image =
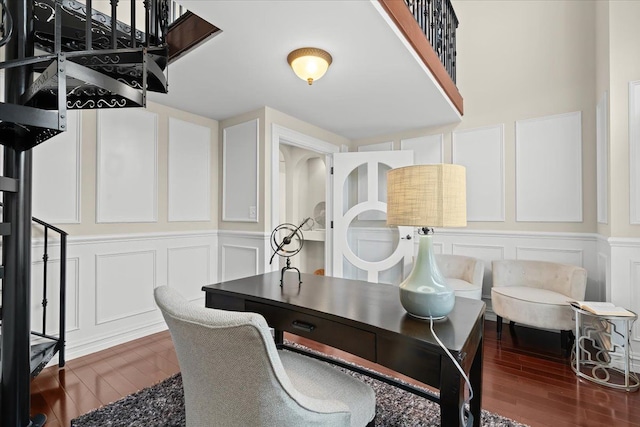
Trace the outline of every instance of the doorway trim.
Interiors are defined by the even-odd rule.
[[[333,159],[332,155],[337,152],[341,152],[341,147],[322,140],[282,126],[277,124],[272,124],[271,135],[271,230],[275,229],[279,222],[280,189],[279,184],[280,179],[279,166],[280,159],[279,155],[280,151],[280,144],[290,145],[308,150],[325,155],[325,160],[327,171],[327,179],[325,184],[326,204],[326,213],[332,212],[333,203],[332,182],[330,173]],[[325,274],[330,275],[332,271],[331,252],[333,237],[331,228],[329,227],[330,221],[328,217],[325,229]],[[272,271],[278,270],[278,266],[271,266]],[[266,266],[266,271],[270,266]]]

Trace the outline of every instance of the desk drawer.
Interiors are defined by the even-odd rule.
[[[250,301],[246,301],[245,310],[262,314],[270,326],[276,329],[292,333],[345,351],[372,361],[376,361],[376,351],[375,334],[337,322],[287,309],[265,304]]]

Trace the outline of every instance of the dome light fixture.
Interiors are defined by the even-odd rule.
[[[329,66],[332,62],[332,58],[330,54],[322,49],[309,47],[305,47],[294,50],[288,55],[287,60],[296,75],[303,80],[307,81],[309,85],[312,85],[314,81],[320,79],[326,72]]]

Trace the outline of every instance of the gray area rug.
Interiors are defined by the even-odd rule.
[[[105,426],[120,427],[185,427],[184,399],[181,375],[177,374],[169,379],[137,392],[122,399],[72,420],[71,427],[101,427]],[[376,426],[407,426],[423,427],[440,426],[440,407],[433,402],[385,383],[351,371],[344,370],[372,386],[376,394]],[[483,410],[481,424],[487,427],[526,427],[526,426],[504,417]]]

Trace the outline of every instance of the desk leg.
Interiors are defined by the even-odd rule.
[[[473,361],[469,373],[469,377],[474,394],[474,396],[470,403],[470,411],[474,418],[474,427],[480,427],[481,417],[482,391],[482,379],[483,371],[482,373],[483,355],[483,338],[481,338]]]
[[[461,426],[460,413],[460,409],[464,401],[464,380],[456,367],[445,355],[442,359],[440,395],[441,419],[441,426],[446,427],[454,427]]]
[[[463,406],[465,397],[465,382],[457,368],[448,358],[443,358],[442,375],[440,395],[441,417],[441,426],[461,426],[460,413],[460,408]],[[480,427],[481,417],[482,377],[483,340],[481,338],[468,374],[470,382],[473,389],[474,396],[470,404],[470,410],[473,417],[473,427]]]

